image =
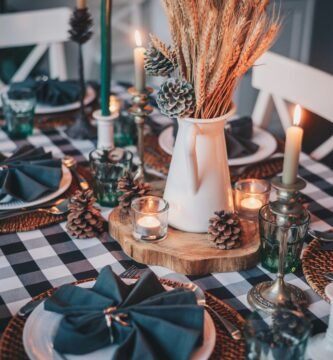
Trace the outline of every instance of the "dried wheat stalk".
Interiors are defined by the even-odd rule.
[[[274,9],[271,18],[267,13],[268,0],[162,0],[169,21],[174,51],[170,49],[156,37],[151,37],[154,46],[162,52],[169,59],[176,59],[178,66],[178,76],[192,83],[195,90],[196,100],[196,109],[193,115],[197,118],[213,118],[225,114],[230,108],[235,89],[240,79],[261,55],[271,46],[279,31],[280,23]]]

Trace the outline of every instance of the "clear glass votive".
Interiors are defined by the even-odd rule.
[[[34,91],[30,90],[32,89],[25,88],[20,89],[10,90],[1,94],[1,99],[3,108],[3,112],[6,123],[5,129],[11,138],[16,139],[21,139],[25,138],[33,133],[33,126],[34,114],[36,103],[36,97]]]
[[[245,218],[252,219],[257,219],[259,211],[261,207],[268,203],[270,194],[271,187],[269,182],[265,180],[255,179],[246,179],[238,181],[235,185],[235,208],[238,212],[240,216]]]
[[[165,239],[167,235],[168,223],[168,215],[169,205],[164,199],[154,196],[145,196],[133,200],[131,204],[132,212],[133,235],[136,240],[155,241]]]
[[[302,360],[304,359],[307,342],[311,332],[312,326],[310,320],[304,316],[301,312],[281,308],[276,310],[269,319],[266,315],[256,312],[252,313],[247,320],[244,331],[246,346],[247,359],[252,360]]]
[[[121,194],[117,189],[119,178],[123,176],[126,172],[131,171],[133,155],[131,152],[116,148],[111,149],[98,149],[91,152],[89,156],[92,175],[92,182],[94,194],[99,204],[103,206],[114,207],[118,205],[118,199]]]
[[[280,238],[281,228],[277,223],[277,216],[271,212],[269,205],[265,205],[259,212],[259,224],[260,240],[261,244],[260,249],[261,260],[262,266],[271,272],[276,273],[278,269],[279,255],[279,246],[280,244],[278,240]],[[286,231],[287,241],[287,247],[284,262],[284,273],[295,272],[300,263],[300,257],[305,236],[306,236],[310,218],[308,211],[304,210],[302,217],[294,221],[294,224],[289,227]]]

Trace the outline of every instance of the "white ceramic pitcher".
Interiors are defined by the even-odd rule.
[[[183,231],[192,232],[207,232],[209,220],[217,210],[233,211],[233,198],[229,172],[228,162],[224,130],[225,122],[236,112],[234,104],[230,111],[222,117],[211,119],[202,119],[184,118],[178,119],[179,128],[172,157],[164,195],[164,199],[169,202],[169,224],[173,227]]]

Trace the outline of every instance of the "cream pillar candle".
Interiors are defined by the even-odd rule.
[[[303,129],[299,125],[301,118],[301,108],[298,104],[295,109],[294,116],[294,125],[287,129],[286,139],[283,168],[282,182],[287,185],[295,184],[298,172],[299,160],[302,145]]]
[[[144,59],[146,49],[142,46],[142,41],[140,33],[137,29],[135,32],[135,36],[136,46],[134,49],[134,55],[135,77],[135,87],[138,92],[142,92],[145,88],[145,80]]]
[[[82,9],[86,8],[86,0],[76,0],[76,5],[77,9]]]

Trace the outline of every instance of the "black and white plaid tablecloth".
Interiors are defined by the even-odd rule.
[[[78,280],[96,276],[99,270],[106,265],[111,265],[116,273],[120,273],[133,264],[132,260],[123,253],[119,244],[104,233],[99,239],[79,240],[72,239],[65,230],[65,222],[39,230],[28,232],[16,233],[0,236],[0,333],[4,330],[5,326],[18,309],[33,297],[50,288]],[[261,265],[247,271],[226,273],[214,273],[203,276],[194,276],[188,277],[201,287],[235,308],[241,315],[246,316],[250,310],[246,299],[247,293],[251,287],[259,282],[270,279],[274,276],[261,267]],[[312,160],[307,155],[302,155],[300,174],[307,182],[307,186],[303,192],[312,214],[312,224],[314,228],[324,230],[333,226],[333,171],[323,165]],[[87,161],[89,152],[94,148],[94,144],[90,141],[73,140],[68,138],[62,129],[54,129],[45,131],[35,130],[34,135],[25,140],[12,142],[4,132],[0,131],[0,152],[11,152],[18,146],[26,142],[51,150],[55,156],[72,155],[79,161]],[[312,291],[306,282],[302,273],[299,269],[296,274],[287,274],[287,280],[305,291],[310,301],[309,311],[313,314],[315,332],[324,331],[327,322],[329,311],[329,305]],[[167,275],[173,272],[168,269],[156,266],[149,267],[159,276]],[[124,89],[118,86],[114,89],[124,98],[128,97]],[[156,110],[153,114],[156,120],[161,122],[161,117]],[[136,264],[140,268],[145,269],[146,265]],[[102,213],[107,217],[109,210],[106,210]]]

